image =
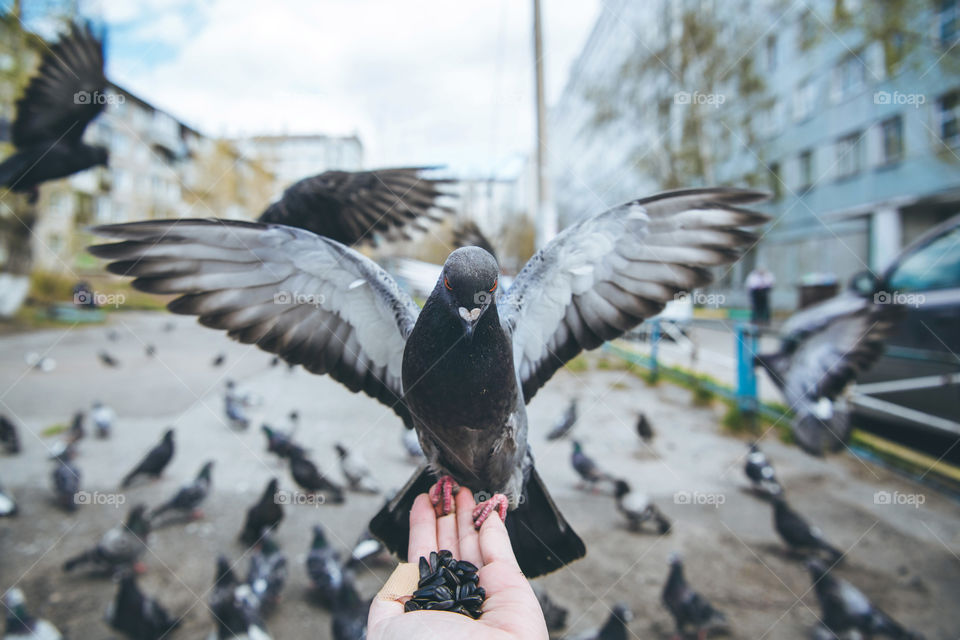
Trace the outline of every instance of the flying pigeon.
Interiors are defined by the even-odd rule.
[[[275,429],[264,423],[261,428],[267,439],[267,451],[276,455],[281,458],[290,458],[296,455],[305,455],[306,452],[304,448],[294,442],[292,434]]]
[[[290,466],[291,474],[296,484],[306,491],[312,493],[321,493],[334,504],[340,504],[344,502],[343,489],[338,485],[327,478],[303,452],[297,451],[290,457]]]
[[[573,398],[554,428],[547,434],[547,440],[551,441],[559,439],[567,435],[576,423],[578,418],[578,402],[576,398]]]
[[[636,428],[637,434],[645,444],[649,446],[652,442],[655,436],[655,434],[652,425],[644,412],[640,412],[637,419]]]
[[[369,562],[376,560],[378,556],[384,553],[386,549],[382,542],[379,540],[366,528],[358,539],[351,552],[350,558],[345,567],[352,568],[358,565],[364,565]]]
[[[744,469],[747,476],[752,483],[754,488],[764,492],[769,495],[775,495],[783,492],[783,489],[776,477],[774,469],[772,465],[764,452],[760,450],[756,443],[752,443],[748,454],[746,460]]]
[[[154,446],[133,470],[125,476],[122,482],[122,487],[128,487],[138,475],[149,475],[155,478],[160,477],[175,453],[173,429],[167,429],[160,443]]]
[[[701,639],[713,631],[721,631],[727,629],[727,622],[723,613],[717,610],[701,595],[692,589],[685,580],[682,560],[679,554],[673,552],[670,557],[670,570],[662,594],[662,601],[674,618],[678,636],[683,637],[687,629],[693,629]]]
[[[598,482],[609,481],[615,481],[612,477],[606,473],[600,470],[596,463],[583,452],[582,447],[579,441],[574,440],[572,443],[573,447],[571,457],[571,463],[574,469],[581,478],[585,486],[594,489]]]
[[[343,444],[336,443],[335,447],[339,460],[341,471],[347,480],[347,485],[351,490],[368,493],[379,493],[380,489],[373,477],[367,464],[360,453],[348,450]]]
[[[118,368],[120,365],[120,361],[105,350],[98,351],[98,357],[102,364],[108,367],[113,368]]]
[[[615,495],[617,503],[617,508],[627,519],[631,530],[638,531],[644,523],[650,521],[655,522],[658,533],[662,535],[668,533],[672,527],[669,520],[645,494],[633,492],[626,481],[620,479],[615,481]]]
[[[13,497],[0,484],[0,517],[12,517],[18,515],[18,507]]]
[[[14,422],[5,415],[0,415],[0,441],[6,453],[11,454],[18,454],[21,450],[21,446],[17,427]]]
[[[104,439],[109,438],[112,431],[115,414],[113,410],[99,401],[95,401],[92,408],[90,415],[92,421],[98,438]]]
[[[774,526],[779,535],[791,548],[799,551],[810,552],[825,551],[830,557],[833,563],[839,562],[845,554],[832,546],[824,540],[823,535],[819,528],[812,526],[787,504],[784,495],[778,494],[773,496]]]
[[[847,291],[837,296],[807,308],[793,315],[781,328],[783,336],[778,352],[758,355],[756,361],[780,390],[795,414],[792,424],[793,433],[797,441],[806,452],[817,455],[841,449],[848,440],[851,429],[847,404],[842,395],[849,384],[873,366],[883,353],[887,339],[892,335],[903,313],[901,305],[878,303],[853,291]]]
[[[200,321],[319,374],[328,373],[353,391],[362,391],[389,406],[408,426],[416,427],[428,461],[371,523],[371,531],[393,551],[405,557],[409,535],[408,514],[415,496],[429,490],[439,512],[452,508],[452,492],[461,485],[492,496],[477,507],[474,520],[477,527],[493,512],[504,518],[525,576],[536,577],[583,556],[586,547],[559,513],[535,469],[527,440],[526,404],[555,372],[583,349],[594,349],[660,311],[677,293],[706,285],[712,278],[710,268],[735,261],[756,239],[744,228],[764,223],[767,217],[740,207],[766,197],[755,191],[718,188],[671,192],[631,202],[569,226],[531,259],[498,303],[499,266],[489,253],[475,247],[459,248],[449,256],[422,311],[385,271],[363,255],[331,239],[286,226],[228,220],[187,220],[150,221],[97,227],[95,233],[122,241],[90,248],[93,254],[112,261],[107,270],[136,277],[133,286],[157,294],[181,294],[167,306],[176,313],[200,315]]]
[[[239,394],[234,380],[227,380],[224,400],[225,414],[230,425],[233,429],[243,430],[247,429],[250,421],[246,414],[244,397]]]
[[[408,167],[355,172],[330,171],[298,181],[285,190],[280,200],[270,205],[259,218],[259,222],[297,227],[331,239],[348,246],[375,243],[377,233],[389,240],[411,239],[410,228],[424,230],[425,222],[438,220],[452,209],[437,204],[439,197],[452,195],[441,188],[451,180],[424,177],[423,172],[428,168]]]
[[[101,538],[96,546],[69,559],[63,564],[63,570],[68,572],[79,566],[86,564],[94,564],[94,570],[102,572],[113,572],[121,568],[133,565],[135,569],[140,569],[137,563],[147,548],[146,540],[150,531],[150,524],[146,514],[146,505],[138,504],[131,509],[126,521],[107,531]]]
[[[367,623],[370,601],[362,599],[357,591],[351,572],[346,571],[333,609],[332,634],[334,640],[365,640]]]
[[[549,596],[546,590],[541,585],[531,584],[540,606],[543,613],[548,631],[559,631],[565,627],[568,614],[568,610],[555,603]]]
[[[34,617],[27,611],[23,592],[18,588],[11,588],[4,596],[4,602],[6,609],[6,628],[4,640],[62,640],[63,636],[53,624],[46,620]]]
[[[286,556],[281,550],[271,535],[268,533],[263,535],[256,549],[251,556],[247,577],[247,581],[254,595],[260,603],[260,612],[267,612],[273,609],[279,601],[280,594],[285,585],[288,573]]]
[[[568,637],[568,640],[626,640],[631,637],[626,624],[633,618],[632,613],[626,605],[622,603],[618,603],[614,605],[604,625],[599,629],[592,630],[575,636]]]
[[[264,534],[276,528],[283,519],[283,509],[277,496],[278,488],[278,480],[274,477],[268,483],[260,498],[247,512],[245,522],[239,539],[248,546],[252,546],[258,542]]]
[[[61,455],[54,459],[54,467],[51,475],[55,499],[60,507],[71,512],[77,509],[77,494],[80,488],[81,478],[81,471],[73,464],[74,448],[71,444]]]
[[[313,527],[313,538],[306,562],[306,568],[316,599],[322,604],[331,608],[336,605],[338,595],[343,584],[344,571],[340,561],[340,553],[328,543],[323,527],[318,524]]]
[[[171,500],[154,509],[150,515],[151,520],[155,520],[159,516],[170,511],[175,511],[181,514],[186,514],[194,520],[204,516],[199,507],[206,499],[210,490],[212,478],[213,461],[207,461],[202,467],[194,480],[180,488]]]
[[[104,75],[103,43],[92,32],[89,26],[82,27],[74,23],[72,30],[46,51],[39,68],[17,103],[17,115],[12,127],[12,141],[16,151],[0,164],[0,184],[15,192],[28,193],[31,201],[35,202],[38,196],[38,187],[41,183],[70,175],[98,165],[107,165],[107,148],[85,144],[82,139],[87,125],[103,111],[107,81]]]
[[[106,619],[110,626],[132,640],[160,640],[167,637],[180,624],[180,619],[172,617],[158,601],[145,595],[138,586],[134,572],[127,571],[122,574],[116,597],[107,610]]]
[[[216,577],[208,603],[216,627],[206,640],[270,640],[261,617],[259,600],[255,597],[249,585],[240,583],[233,571],[227,558],[221,555],[217,558]]]
[[[882,636],[898,640],[922,640],[922,636],[905,628],[872,604],[865,594],[850,583],[840,578],[833,576],[832,572],[822,560],[814,558],[806,562],[822,612],[821,621],[824,626],[836,635],[855,631],[867,638]]]

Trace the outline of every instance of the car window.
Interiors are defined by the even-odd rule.
[[[896,269],[890,279],[890,286],[897,291],[916,291],[955,288],[960,288],[960,226],[954,228],[906,258]]]

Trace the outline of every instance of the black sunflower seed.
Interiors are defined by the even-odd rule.
[[[476,573],[479,569],[474,565],[467,561],[458,561],[456,564],[457,569],[465,573],[469,572],[472,573]]]
[[[425,610],[449,610],[455,603],[451,600],[445,600],[441,601],[432,601],[426,604],[424,607]]]
[[[413,596],[404,606],[405,611],[430,610],[452,611],[476,619],[482,615],[482,605],[486,594],[478,585],[478,568],[470,562],[456,560],[448,549],[437,552],[433,552],[427,557],[421,557],[418,563],[419,576],[418,587]]]
[[[429,558],[429,562],[431,573],[436,572],[438,568],[438,554],[435,552],[431,552]]]
[[[421,582],[422,581],[433,573],[432,572],[430,565],[426,558],[421,557],[419,561],[419,574]]]
[[[405,612],[417,611],[421,609],[418,603],[412,600],[408,600],[404,605]]]

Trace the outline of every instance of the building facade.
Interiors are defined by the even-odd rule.
[[[363,146],[358,136],[334,136],[319,134],[307,135],[269,135],[238,138],[233,141],[239,150],[248,157],[255,158],[276,176],[276,186],[279,192],[298,180],[330,170],[356,171],[363,168]]]

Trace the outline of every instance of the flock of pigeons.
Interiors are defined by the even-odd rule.
[[[710,284],[715,268],[736,262],[758,240],[755,230],[769,218],[745,207],[763,200],[766,194],[734,188],[703,188],[669,192],[629,202],[569,226],[530,259],[509,287],[500,287],[500,269],[489,241],[453,250],[422,310],[392,276],[355,247],[403,237],[452,211],[441,203],[447,182],[415,167],[359,172],[330,171],[296,182],[254,222],[216,219],[155,220],[97,227],[93,232],[116,241],[89,248],[112,273],[133,278],[133,286],[146,292],[178,296],[167,306],[173,313],[195,315],[202,324],[274,354],[276,360],[327,376],[390,407],[409,430],[404,445],[421,450],[425,462],[370,521],[370,534],[403,559],[409,535],[407,516],[415,496],[428,491],[439,515],[447,512],[459,485],[490,495],[474,512],[475,527],[491,516],[503,518],[524,574],[531,578],[554,571],[586,554],[586,547],[561,514],[537,472],[527,438],[526,405],[557,370],[578,354],[621,336],[657,313],[677,295]],[[757,363],[769,373],[795,411],[794,433],[805,450],[818,455],[842,445],[850,431],[841,396],[848,383],[875,361],[896,321],[895,305],[876,305],[870,293],[850,291],[790,318],[779,352],[758,356]],[[82,143],[83,130],[103,109],[103,101],[76,101],[75,93],[106,91],[102,42],[87,28],[76,26],[49,51],[20,101],[12,135],[17,152],[0,165],[0,185],[35,196],[40,183],[108,161],[105,150]],[[258,546],[258,578],[241,583],[222,560],[210,606],[218,613],[219,637],[266,637],[258,616],[276,597],[282,554],[266,534],[283,518],[273,482],[249,513],[241,538]],[[184,492],[150,514],[140,505],[95,547],[70,562],[129,566],[143,547],[123,532],[148,531],[154,514],[196,508],[209,488],[209,467]],[[342,501],[343,489],[325,477],[289,433],[265,428],[270,448],[285,458],[299,487]],[[605,477],[574,443],[574,465],[588,484],[611,480],[620,511],[635,525],[652,520],[665,532],[671,524],[625,481]],[[715,620],[717,613],[684,582],[680,560],[674,559],[664,597],[682,629]],[[170,620],[159,605],[137,592],[134,576],[122,580],[115,617],[155,615],[157,627]],[[173,452],[172,430],[126,478],[160,474]],[[249,428],[242,395],[229,386],[225,398],[226,415],[234,429]],[[345,448],[339,455],[351,489],[375,490],[346,471],[363,468]],[[794,534],[806,525],[780,498],[774,500],[779,517]],[[74,457],[69,444],[56,460],[66,496]],[[829,615],[824,621],[834,633],[871,627]],[[356,593],[339,593],[344,611],[363,607]],[[7,606],[22,611],[22,595],[10,592]],[[104,350],[98,355],[105,366],[119,366],[117,359]],[[812,528],[795,540],[810,543]]]

